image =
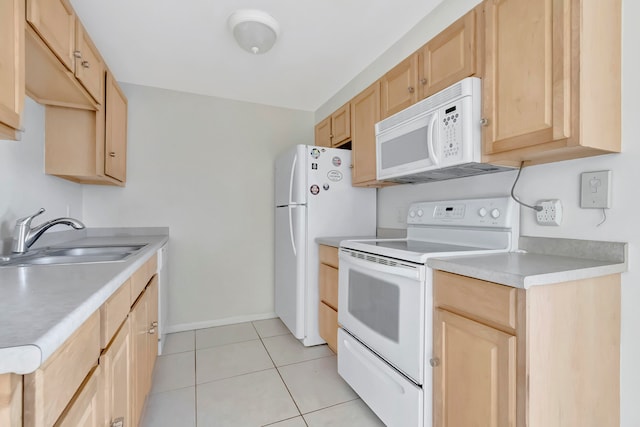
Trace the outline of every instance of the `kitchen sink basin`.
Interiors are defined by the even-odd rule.
[[[25,254],[13,254],[10,256],[0,258],[0,267],[26,266],[33,265],[50,265],[107,262],[124,261],[144,247],[144,244],[134,244],[130,245],[103,245],[81,246],[60,246],[37,249],[30,251]]]

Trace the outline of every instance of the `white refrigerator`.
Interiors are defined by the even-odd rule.
[[[319,336],[318,323],[318,272],[319,266],[317,236],[374,236],[376,232],[376,190],[371,188],[359,188],[351,186],[351,150],[301,145],[295,145],[279,155],[275,165],[275,312],[294,335],[306,346],[318,345],[326,342]]]

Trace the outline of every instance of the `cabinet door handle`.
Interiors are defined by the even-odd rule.
[[[76,58],[81,58],[81,52],[79,50],[75,50],[73,53],[73,56]]]
[[[426,78],[422,78],[420,81],[420,82],[422,85],[426,85],[428,81]]]
[[[489,125],[489,119],[485,118],[482,118],[480,121],[481,126],[485,127]]]
[[[118,417],[112,421],[110,427],[124,427],[124,417]]]
[[[82,67],[87,69],[90,68],[90,64],[87,60],[81,62]]]
[[[158,322],[156,321],[152,321],[151,323],[151,327],[154,328],[158,326]]]
[[[412,94],[413,92],[414,94],[415,89],[412,87],[408,87],[408,92]]]
[[[153,327],[148,330],[148,334],[151,334],[152,335],[156,333],[155,327],[154,329]]]
[[[433,366],[434,368],[440,365],[440,362],[439,358],[431,358],[429,362],[432,368]]]
[[[116,153],[114,152],[109,152],[109,156],[112,157],[116,157]]]

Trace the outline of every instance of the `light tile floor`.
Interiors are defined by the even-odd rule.
[[[155,367],[153,384],[141,423],[141,427],[324,427],[376,427],[384,425],[337,374],[336,357],[327,346],[303,347],[278,318],[178,333],[168,335],[163,355],[159,356]]]

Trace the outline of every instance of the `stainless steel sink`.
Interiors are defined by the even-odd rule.
[[[32,250],[24,254],[13,254],[7,257],[0,257],[0,267],[26,266],[33,265],[50,265],[107,262],[124,261],[136,253],[146,245],[144,244],[134,244],[130,245],[102,245],[80,246],[58,246]]]

